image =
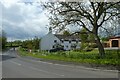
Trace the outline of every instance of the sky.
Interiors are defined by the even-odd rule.
[[[8,41],[18,40],[22,40],[31,39],[35,37],[36,36],[40,38],[44,36],[44,35],[48,33],[49,29],[48,31],[49,23],[47,11],[43,10],[41,6],[40,7],[40,2],[43,1],[45,2],[49,0],[1,0],[0,3],[0,17],[3,17],[1,18],[0,19],[0,24],[3,24],[1,25],[0,26],[0,31],[1,29],[1,28],[5,31],[7,38]],[[69,29],[74,30],[75,28],[70,27]],[[50,1],[54,1],[56,0],[52,0]],[[65,0],[61,0],[59,1],[63,1]]]
[[[1,18],[0,18],[0,22],[3,22],[1,23],[2,25],[2,29],[5,31],[8,41],[18,40],[22,40],[34,38],[35,36],[40,37],[44,36],[47,32],[48,34],[48,26],[47,26],[49,21],[47,15],[45,13],[47,12],[41,8],[40,4],[40,0],[23,0],[25,1],[21,0],[1,0],[0,2],[0,6],[2,6],[2,8],[0,10],[0,17],[3,17]]]
[[[49,32],[49,22],[48,18],[47,14],[48,15],[47,11],[43,10],[41,6],[40,7],[40,3],[42,0],[1,0],[0,2],[0,6],[3,6],[0,9],[0,18],[1,16],[0,20],[2,29],[5,31],[7,38],[8,41],[21,40],[31,39],[35,37],[36,36],[40,38],[42,37]],[[48,1],[49,0],[44,0],[45,1],[44,2]],[[51,0],[52,2],[56,0]],[[61,1],[63,0],[59,0]]]

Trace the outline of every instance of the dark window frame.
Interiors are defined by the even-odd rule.
[[[71,43],[71,41],[68,42]]]
[[[63,39],[61,42],[64,43]]]
[[[76,43],[79,43],[79,41],[76,41]]]
[[[68,48],[68,45],[66,45],[66,48]]]
[[[54,43],[57,43],[57,40],[54,40]]]
[[[53,48],[55,48],[54,44],[52,47]]]

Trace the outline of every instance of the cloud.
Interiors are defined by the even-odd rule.
[[[32,4],[27,4],[23,2],[21,2],[17,0],[12,0],[12,2],[6,2],[6,0],[4,0],[0,3],[2,3],[2,27],[3,29],[7,34],[8,39],[12,39],[10,38],[17,39],[22,39],[33,38],[35,36],[41,37],[46,34],[48,30],[45,28],[49,21],[48,22],[48,17],[46,17],[45,12],[47,11],[43,11],[40,6],[40,3],[33,2]]]
[[[21,13],[20,11],[20,7],[17,5],[12,5],[12,6],[7,8],[5,7],[2,8],[2,12],[3,16],[2,14],[3,18],[4,21],[4,19],[10,21],[11,22],[18,23],[24,21],[24,17]]]

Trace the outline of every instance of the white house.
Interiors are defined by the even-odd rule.
[[[48,34],[41,38],[40,47],[41,50],[50,50],[56,48],[56,46],[60,45],[61,46],[62,46],[64,50],[78,49],[80,48],[80,42],[81,44],[79,36],[72,35],[68,36],[59,34],[52,34],[52,30],[50,30]]]

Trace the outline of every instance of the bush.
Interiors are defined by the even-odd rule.
[[[83,50],[79,49],[74,49],[71,51],[80,52]]]
[[[92,51],[93,49],[94,48],[86,47],[82,50],[87,52],[89,51]]]
[[[91,51],[98,46],[97,45],[96,43],[82,43],[82,46],[80,50],[87,51],[85,52]]]
[[[89,46],[89,44],[87,43],[83,43],[82,41],[81,46],[81,50],[82,50]]]
[[[88,45],[90,46],[88,47],[93,48],[97,48],[97,44],[96,43],[92,43]]]

